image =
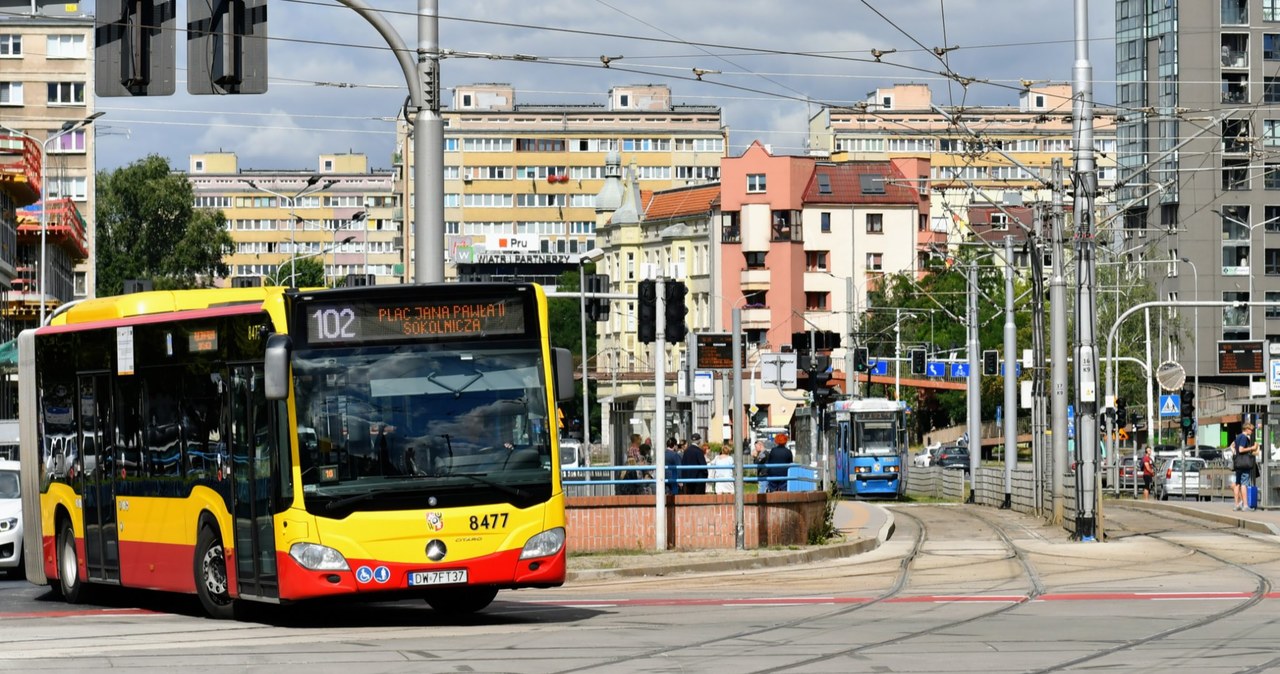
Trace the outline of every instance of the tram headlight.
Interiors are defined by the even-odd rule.
[[[898,465],[890,465],[884,467],[884,472],[895,473],[899,472],[900,468]]]
[[[870,467],[863,465],[858,465],[854,467],[854,473],[870,473]]]
[[[343,555],[333,548],[309,542],[300,542],[292,545],[289,554],[298,564],[309,570],[318,571],[322,570],[329,571],[349,571],[349,566]]]
[[[540,533],[530,538],[521,551],[520,559],[526,559],[550,556],[556,554],[563,548],[566,537],[564,528],[557,527]]]

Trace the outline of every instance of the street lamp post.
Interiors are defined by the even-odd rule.
[[[338,181],[330,179],[317,189],[312,189],[321,179],[321,174],[313,173],[307,179],[303,187],[291,196],[286,195],[258,185],[254,180],[246,179],[240,181],[254,189],[274,196],[288,203],[291,220],[291,247],[290,272],[289,279],[293,279],[296,275],[296,269],[294,263],[297,257],[296,242],[296,232],[298,220],[296,213],[296,201],[303,196],[326,190],[333,186]]]
[[[0,125],[0,129],[12,134],[24,137],[41,145],[40,170],[40,253],[38,286],[40,294],[39,324],[44,325],[46,317],[46,300],[47,296],[45,283],[47,262],[47,216],[48,210],[46,185],[48,181],[46,176],[48,147],[50,143],[74,131],[89,125],[96,119],[106,113],[99,110],[80,120],[64,122],[59,131],[42,140],[12,128]]]
[[[363,283],[369,284],[369,250],[370,246],[369,229],[366,222],[364,229],[363,239],[364,257],[362,272],[364,278]],[[368,219],[368,212],[363,210],[357,212],[350,217],[353,224],[364,222]]]
[[[586,317],[586,294],[585,263],[596,261],[604,255],[604,250],[597,248],[593,248],[580,255],[578,262],[579,269],[581,341],[582,349],[582,363],[583,421],[583,433],[582,446],[586,452],[590,453],[589,392]]]
[[[321,257],[335,251],[340,246],[351,242],[355,239],[355,235],[351,235],[317,252],[291,258],[291,262],[298,260],[304,260],[316,257]],[[291,263],[290,270],[290,275],[283,280],[292,283],[295,281],[296,269]],[[275,285],[283,285],[277,277]],[[279,271],[282,266],[277,268],[277,275]]]

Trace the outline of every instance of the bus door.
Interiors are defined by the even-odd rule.
[[[234,541],[236,578],[239,595],[246,597],[278,597],[278,575],[275,554],[273,511],[273,466],[276,460],[276,437],[269,424],[269,407],[264,395],[263,369],[261,365],[231,366],[231,453],[233,492]]]
[[[108,580],[119,581],[120,575],[115,490],[115,464],[114,447],[116,443],[110,392],[111,374],[105,373],[83,373],[79,375],[79,447],[81,464],[78,470],[83,475],[82,490],[85,542],[85,557],[88,578],[97,581]]]

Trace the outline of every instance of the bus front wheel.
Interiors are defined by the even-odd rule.
[[[58,592],[67,603],[75,604],[80,602],[84,599],[83,583],[79,577],[79,561],[73,527],[70,521],[62,518],[57,537]]]
[[[204,609],[209,616],[216,619],[232,619],[236,617],[236,601],[229,595],[229,586],[224,549],[219,536],[212,527],[206,525],[201,527],[197,540],[194,567],[196,591]]]
[[[436,611],[443,613],[455,615],[461,615],[479,612],[488,606],[496,596],[498,588],[494,587],[475,586],[435,590],[426,598],[426,602]]]

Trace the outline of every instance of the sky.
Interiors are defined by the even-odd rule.
[[[439,0],[439,44],[453,53],[441,61],[442,102],[451,103],[453,86],[484,82],[513,84],[517,103],[605,104],[611,86],[659,83],[670,85],[675,104],[719,105],[730,134],[729,154],[738,155],[757,139],[779,154],[802,154],[808,119],[825,104],[846,105],[865,100],[874,89],[907,82],[930,84],[936,104],[1016,105],[1020,82],[1071,82],[1074,59],[1074,1],[1060,0],[650,0],[641,3],[612,0]],[[269,0],[269,91],[261,95],[187,96],[184,40],[178,39],[178,94],[169,97],[99,98],[95,105],[107,114],[97,121],[98,169],[113,170],[153,153],[167,157],[174,168],[186,169],[190,153],[235,151],[241,169],[316,169],[320,153],[363,152],[374,169],[390,169],[395,143],[395,118],[408,95],[404,77],[386,42],[368,22],[336,0]],[[1114,100],[1114,1],[1090,0],[1089,32],[1095,101],[1102,105]],[[363,0],[383,14],[410,48],[417,47],[417,0]],[[179,25],[186,26],[185,2],[179,2]],[[965,85],[944,76],[947,71],[973,82]],[[877,63],[871,50],[886,52]]]

